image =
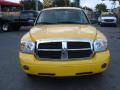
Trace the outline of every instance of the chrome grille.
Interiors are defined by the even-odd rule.
[[[82,49],[86,48],[90,48],[90,43],[88,42],[79,42],[75,41],[77,42],[67,42],[67,48],[70,49],[81,49],[84,48]]]
[[[109,22],[113,22],[115,20],[113,19],[104,19],[104,21]]]
[[[42,51],[38,51],[38,54],[40,58],[45,58],[56,59],[60,59],[61,57],[61,51],[44,51],[40,50]]]
[[[37,56],[42,59],[49,60],[49,59],[56,60],[64,60],[75,59],[88,58],[92,56],[93,54],[93,47],[92,45],[93,41],[92,40],[76,39],[48,39],[50,40],[45,40],[37,41],[36,52]]]
[[[39,49],[61,49],[62,47],[62,42],[48,42],[46,43],[40,43],[38,46]]]
[[[91,56],[92,50],[69,50],[68,53],[68,58],[83,58]]]

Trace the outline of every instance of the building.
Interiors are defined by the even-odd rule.
[[[94,17],[94,13],[92,9],[88,7],[84,6],[86,7],[83,7],[83,9],[87,15],[89,19],[93,19]]]
[[[113,13],[115,13],[119,20],[120,22],[120,6],[118,7],[113,9]]]
[[[0,0],[0,24],[1,26],[3,22],[2,22],[4,17],[4,19],[5,19],[9,17],[10,16],[14,16],[12,17],[17,16],[20,14],[19,12],[22,6],[21,4],[8,1],[2,0]],[[11,19],[12,19],[12,18],[11,17]]]

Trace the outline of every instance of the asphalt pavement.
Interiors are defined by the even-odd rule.
[[[29,31],[29,29],[21,28],[21,30],[19,31],[3,33],[4,32],[0,32],[0,90],[120,90],[120,26],[118,27],[100,27],[96,25],[96,28],[102,32],[107,36],[108,40],[109,47],[111,54],[111,59],[110,64],[107,70],[104,74],[100,75],[87,76],[77,77],[71,77],[59,78],[41,77],[29,77],[22,71],[20,67],[18,55],[20,40],[23,35],[27,32]]]

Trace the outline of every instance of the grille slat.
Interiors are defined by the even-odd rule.
[[[109,22],[113,22],[115,20],[113,19],[104,19],[104,21]]]
[[[63,49],[38,49],[38,51],[61,51]]]
[[[68,51],[68,58],[82,58],[89,57],[91,55],[92,51],[93,50],[80,50],[76,51]]]
[[[40,58],[45,59],[43,58],[47,59],[49,58],[52,59],[60,59],[61,57],[61,52],[59,51],[46,51],[48,52],[44,51],[39,51],[38,54]]]
[[[77,49],[90,48],[90,43],[88,42],[68,42],[67,45],[68,49]]]
[[[38,46],[38,50],[39,48],[42,49],[61,49],[62,47],[62,42],[48,42],[46,43],[40,43]]]
[[[91,50],[91,48],[82,48],[80,49],[67,49],[70,51],[74,51],[77,50],[75,51],[84,50]]]
[[[79,39],[79,41],[67,41],[51,42],[47,42],[43,43],[45,42],[40,43],[42,42],[37,42],[37,53],[36,53],[39,57],[40,58],[49,60],[50,59],[63,60],[76,59],[83,58],[81,59],[86,58],[87,58],[91,57],[93,53],[92,46],[92,45],[90,41],[86,42],[88,41],[84,42],[82,40],[82,43]]]

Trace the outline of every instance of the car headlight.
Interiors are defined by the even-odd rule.
[[[117,22],[117,19],[114,19],[114,22]]]
[[[20,51],[24,53],[29,53],[30,54],[34,53],[35,47],[35,43],[31,41],[21,41],[20,47]]]
[[[107,50],[107,40],[99,39],[98,39],[94,41],[94,48],[95,52],[103,51]]]
[[[34,23],[34,21],[35,20],[31,19],[27,21],[30,23]]]

